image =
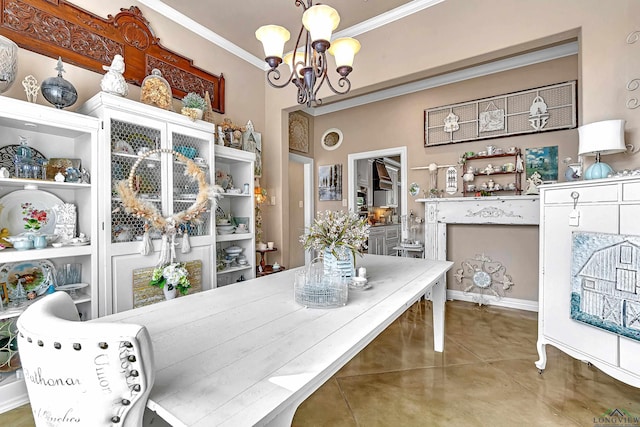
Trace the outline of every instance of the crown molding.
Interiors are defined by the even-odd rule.
[[[160,0],[138,0],[140,3],[171,20],[179,25],[251,64],[265,71],[269,69],[264,59],[257,57],[226,39],[222,37],[210,29],[198,23],[192,19],[171,7]],[[442,2],[446,0],[413,0],[404,5],[398,7],[382,14],[345,29],[334,34],[334,38],[343,37],[352,37],[373,30],[389,23],[405,17]]]
[[[192,19],[159,0],[137,0],[142,4],[160,14],[179,25],[227,51],[236,56],[261,69],[266,65],[264,59],[258,58],[245,50],[227,40],[208,28],[198,23]]]
[[[360,23],[354,25],[338,32],[334,33],[333,38],[348,37],[353,37],[376,29],[390,23],[408,16],[445,1],[446,0],[413,0],[403,5],[374,17]]]
[[[535,64],[578,54],[578,41],[568,43],[495,61],[440,75],[359,96],[354,97],[322,106],[302,110],[312,116],[319,116],[379,101],[457,82],[523,67]]]

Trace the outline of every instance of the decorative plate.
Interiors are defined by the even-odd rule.
[[[65,203],[53,194],[39,190],[17,190],[6,195],[0,199],[0,228],[9,228],[9,234],[14,236],[27,231],[37,231],[43,234],[55,234],[56,218],[56,214],[53,207]]]
[[[17,144],[13,144],[0,147],[0,167],[5,167],[9,172],[11,176],[15,176],[15,168],[14,159],[18,149],[21,145]],[[42,153],[32,147],[28,147],[31,149],[32,158],[43,161],[46,161],[47,159]]]
[[[56,275],[55,267],[51,261],[47,260],[40,260],[36,261],[28,261],[4,264],[0,268],[0,283],[6,283],[10,299],[15,298],[15,292],[19,280],[23,278],[23,287],[26,292],[35,291],[37,295],[41,295],[45,293],[50,284],[52,284]]]

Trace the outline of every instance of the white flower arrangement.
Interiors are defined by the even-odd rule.
[[[327,250],[333,254],[336,258],[341,259],[341,255],[344,250],[348,250],[352,252],[354,256],[358,253],[362,254],[366,248],[366,242],[368,238],[370,225],[367,222],[366,218],[361,218],[356,214],[351,212],[337,211],[327,211],[317,214],[316,218],[305,234],[301,235],[299,240],[303,245],[305,249],[314,249],[321,252]]]
[[[191,286],[188,276],[188,272],[183,263],[170,263],[154,268],[150,285],[162,288],[166,286],[167,290],[171,290],[175,287],[182,295],[186,294]]]

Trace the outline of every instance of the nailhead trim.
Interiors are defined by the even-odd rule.
[[[121,403],[125,406],[131,405],[130,404],[131,402],[127,399],[122,399]]]
[[[101,342],[100,341],[99,346],[102,349],[106,349],[108,348],[108,344],[105,342]]]
[[[120,417],[118,416],[113,416],[111,419],[112,422],[115,423],[119,423],[120,421]]]
[[[129,356],[128,357],[128,361],[131,362],[136,362],[136,358],[135,355],[131,355]]]
[[[43,347],[44,345],[43,341],[42,340],[38,340],[37,343],[38,346]]]
[[[81,350],[81,344],[79,343],[74,343],[73,346],[74,350],[78,351]]]
[[[54,343],[54,348],[57,349],[61,349],[61,344],[57,342]]]

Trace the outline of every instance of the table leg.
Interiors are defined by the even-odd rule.
[[[443,352],[444,344],[444,318],[445,312],[446,290],[446,284],[443,274],[431,288],[431,293],[433,312],[434,345],[434,351],[439,352]]]

